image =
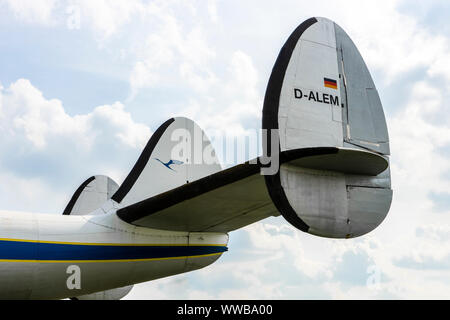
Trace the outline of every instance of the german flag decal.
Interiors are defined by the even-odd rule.
[[[336,89],[337,89],[337,81],[332,79],[326,78],[324,78],[324,86],[329,88]]]

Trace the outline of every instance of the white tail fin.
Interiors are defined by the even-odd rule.
[[[385,118],[379,96],[367,66],[350,37],[333,21],[323,18],[310,18],[298,26],[288,39],[279,54],[267,86],[263,110],[263,128],[279,134],[279,152],[292,151],[311,148],[318,151],[333,147],[335,151],[326,155],[318,155],[282,165],[277,174],[265,177],[270,196],[277,208],[289,222],[301,230],[327,237],[355,237],[373,230],[385,218],[392,200],[389,165],[389,140]],[[271,144],[263,145],[265,155],[272,155]]]
[[[333,21],[323,18],[311,18],[297,28],[285,44],[274,68],[267,89],[264,110],[263,129],[279,129],[281,151],[311,147],[359,147],[383,154],[389,154],[389,141],[385,117],[379,96],[369,71],[357,48],[347,34]]]
[[[221,167],[215,155],[210,142],[198,125],[186,118],[179,117],[168,120],[157,129],[147,144],[133,168],[117,191],[111,199],[119,203],[121,207],[130,205],[196,180],[220,171]]]
[[[118,189],[118,184],[108,177],[100,175],[96,175],[91,177],[82,183],[78,189],[75,192],[63,212],[63,215],[85,215],[93,213],[97,209],[101,207]]]

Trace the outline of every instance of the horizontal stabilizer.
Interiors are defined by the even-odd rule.
[[[117,214],[124,221],[140,226],[166,230],[183,231],[200,231],[223,232],[231,231],[278,213],[271,200],[266,187],[264,177],[260,173],[259,165],[245,163],[182,186],[127,207],[118,210]]]
[[[329,154],[315,155],[298,159],[291,162],[290,164],[305,168],[321,170],[333,171],[350,174],[373,176],[376,176],[386,170],[389,164],[385,158],[375,153],[367,151],[354,149],[345,149],[339,148],[337,153]]]
[[[195,231],[228,232],[245,226],[271,216],[278,216],[279,212],[272,201],[266,185],[265,176],[261,175],[261,162],[254,160],[216,173],[198,180],[163,193],[118,210],[117,214],[122,220],[135,225],[159,229],[179,231]],[[289,163],[304,158],[329,154],[335,154],[340,151],[336,148],[304,148],[306,149],[290,150],[280,154],[280,163]]]

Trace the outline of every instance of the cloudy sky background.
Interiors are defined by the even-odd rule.
[[[216,130],[238,135],[260,127],[262,103],[268,78],[281,46],[296,26],[310,16],[324,16],[336,21],[352,38],[362,53],[377,85],[386,115],[391,142],[391,167],[394,197],[390,213],[381,226],[368,235],[352,240],[332,240],[315,237],[298,231],[279,218],[271,218],[230,234],[229,250],[219,261],[203,270],[137,285],[127,297],[134,299],[225,298],[229,299],[372,298],[450,298],[450,103],[450,3],[444,0],[326,1],[266,1],[200,0],[196,1],[90,0],[0,0],[0,205],[2,210],[60,213],[79,184],[92,174],[106,174],[121,184],[151,135],[163,121],[173,116],[186,116],[194,120],[210,135]]]

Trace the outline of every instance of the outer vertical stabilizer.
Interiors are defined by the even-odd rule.
[[[367,233],[381,223],[389,210],[392,198],[389,164],[389,141],[386,123],[381,102],[369,71],[357,48],[346,33],[333,21],[323,18],[310,18],[298,26],[290,36],[281,50],[274,67],[267,87],[263,111],[263,128],[279,133],[280,141],[279,151],[283,152],[309,148],[338,148],[338,153],[302,158],[282,165],[278,174],[266,177],[266,183],[273,202],[286,219],[299,229],[317,235],[329,237],[353,237]],[[264,145],[265,153],[272,154],[278,150],[271,150],[270,145]]]
[[[62,215],[85,215],[94,213],[94,211],[102,206],[118,189],[118,184],[108,177],[100,175],[96,175],[89,178],[84,182],[80,186],[75,192],[71,199],[64,210]]]

